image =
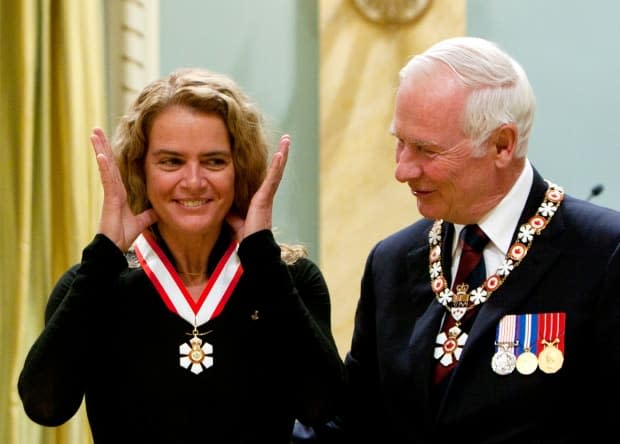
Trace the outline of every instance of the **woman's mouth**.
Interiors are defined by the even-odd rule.
[[[206,203],[208,201],[203,199],[197,200],[198,199],[193,199],[191,200],[179,200],[179,202],[182,206],[190,208],[197,207]]]

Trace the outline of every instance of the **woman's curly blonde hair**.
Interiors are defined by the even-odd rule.
[[[245,219],[251,199],[262,183],[266,175],[268,154],[268,144],[263,117],[255,104],[232,79],[224,75],[202,68],[181,68],[164,77],[154,81],[145,87],[119,122],[112,143],[117,159],[122,178],[127,191],[129,205],[133,212],[137,214],[151,207],[146,191],[145,160],[149,143],[148,137],[154,120],[162,111],[172,106],[184,106],[201,113],[216,114],[222,118],[227,128],[230,141],[235,174],[235,197],[232,210]],[[308,255],[304,246],[280,244],[282,252],[281,256],[284,263],[291,264]]]

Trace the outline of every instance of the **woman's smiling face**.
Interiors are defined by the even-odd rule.
[[[211,230],[219,230],[234,201],[235,189],[235,174],[230,141],[227,128],[222,118],[216,114],[198,112],[186,106],[171,106],[160,113],[154,120],[148,136],[149,143],[145,163],[145,169],[147,196],[159,219],[158,224],[160,230],[179,235],[192,235],[203,234]]]

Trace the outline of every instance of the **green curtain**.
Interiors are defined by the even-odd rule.
[[[88,140],[92,126],[105,126],[104,7],[102,0],[0,0],[0,327],[0,442],[7,444],[68,443],[82,444],[92,442],[83,407],[73,419],[59,428],[44,428],[32,422],[24,413],[16,388],[17,379],[28,349],[42,329],[44,310],[49,292],[62,272],[80,259],[82,249],[95,233],[101,200],[101,188],[95,160]]]

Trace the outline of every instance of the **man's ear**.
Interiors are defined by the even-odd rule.
[[[516,151],[517,135],[516,126],[513,124],[505,124],[496,129],[492,137],[492,147],[495,150],[496,162],[498,162],[498,166],[505,166],[510,163],[514,156]]]

